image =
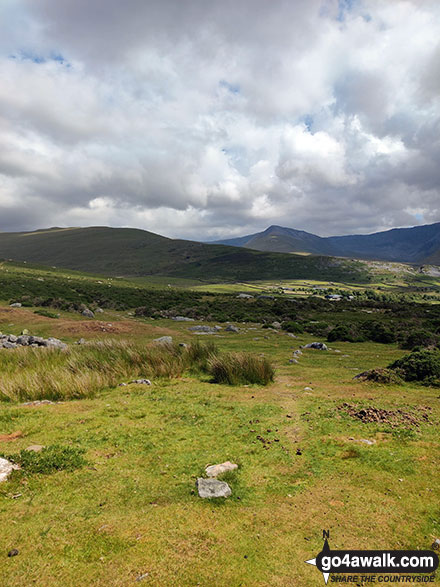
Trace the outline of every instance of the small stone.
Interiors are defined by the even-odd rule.
[[[33,452],[41,452],[45,446],[36,444],[37,445],[31,445],[25,449],[26,451]]]
[[[238,465],[230,462],[231,461],[226,461],[226,462],[219,464],[206,467],[205,471],[208,477],[216,477],[221,474],[226,472],[238,469]]]
[[[86,340],[84,338],[80,338],[75,344],[79,345],[83,345],[86,344]]]
[[[319,350],[327,351],[328,349],[327,345],[325,343],[319,342],[313,342],[303,346],[305,347],[302,348],[308,348],[312,349]]]
[[[236,333],[240,332],[240,329],[237,327],[231,324],[227,326],[225,330],[228,332],[232,332]]]
[[[226,498],[232,495],[232,491],[227,483],[216,479],[210,479],[198,478],[196,484],[198,491],[199,496],[202,498],[217,498],[221,497]]]
[[[147,385],[151,385],[151,381],[147,379],[138,379],[130,382],[130,384]]]
[[[145,579],[149,576],[149,573],[145,573],[140,575],[136,578],[136,581],[139,582]]]
[[[18,302],[14,302],[16,303],[12,303],[11,302],[10,307],[15,308],[21,308],[22,306],[22,304]]]
[[[13,557],[18,555],[19,554],[19,550],[17,549],[13,549],[8,552],[8,557]]]
[[[289,364],[297,364],[300,362],[297,359],[293,358],[294,359],[289,359]]]
[[[306,387],[305,386],[304,391],[312,391],[314,390],[310,387]]]
[[[103,313],[104,311],[102,308],[98,307],[97,309],[96,307],[95,313]]]
[[[119,387],[123,386],[127,386],[127,383],[123,382],[118,384]]]
[[[92,318],[94,317],[94,312],[87,308],[80,313],[85,317]]]
[[[173,340],[171,336],[164,336],[153,340],[153,343],[163,345],[169,345],[173,343]]]
[[[376,441],[375,440],[363,439],[359,439],[359,442],[361,442],[368,445],[372,445],[376,443]]]

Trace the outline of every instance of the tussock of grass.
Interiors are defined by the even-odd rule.
[[[0,355],[0,399],[18,401],[42,399],[61,400],[89,397],[105,387],[115,386],[125,379],[141,377],[169,378],[178,377],[189,367],[198,361],[200,354],[190,348],[184,349],[176,345],[152,345],[148,346],[128,341],[104,340],[69,348],[66,352],[55,349],[40,349],[25,347]]]
[[[87,462],[83,456],[85,450],[80,448],[74,447],[55,445],[42,448],[41,452],[36,452],[25,450],[20,451],[18,454],[6,457],[11,461],[19,465],[24,473],[29,474],[33,474],[37,473],[44,474],[50,474],[54,472],[64,470],[71,471],[85,466]]]
[[[91,396],[106,387],[112,387],[125,380],[141,377],[158,378],[173,378],[181,376],[187,370],[213,373],[215,381],[233,384],[246,383],[259,383],[266,384],[273,379],[273,370],[267,360],[243,354],[227,355],[222,359],[218,359],[218,350],[212,342],[204,344],[198,341],[183,347],[176,344],[160,345],[142,345],[138,343],[110,339],[92,342],[84,345],[70,347],[67,351],[47,348],[42,349],[26,347],[18,348],[11,352],[1,352],[0,357],[0,399],[12,401],[29,401],[42,399],[57,400],[79,399]],[[220,374],[223,368],[226,375]]]
[[[225,383],[230,385],[249,384],[255,384],[266,385],[274,380],[274,368],[266,357],[257,356],[249,353],[230,353],[224,355],[212,358],[209,362],[209,372],[213,377],[213,381],[217,383]]]

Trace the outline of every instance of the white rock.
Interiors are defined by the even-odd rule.
[[[205,471],[208,477],[216,477],[221,474],[226,472],[238,469],[238,465],[230,462],[231,461],[227,461],[220,464],[213,465],[206,467]]]
[[[19,466],[12,463],[6,459],[2,458],[0,458],[0,482],[2,482],[6,481],[13,470],[15,470],[19,469]]]

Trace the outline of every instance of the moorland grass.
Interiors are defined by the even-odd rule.
[[[213,357],[209,362],[209,371],[212,376],[215,383],[221,383],[230,385],[253,384],[266,385],[273,382],[275,373],[272,365],[266,357],[262,356],[258,356],[250,353],[243,352],[241,353],[230,353]]]

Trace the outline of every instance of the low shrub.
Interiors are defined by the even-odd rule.
[[[295,334],[300,334],[304,332],[304,329],[302,325],[295,321],[287,321],[289,322],[284,322],[282,325],[283,330]]]
[[[267,358],[247,353],[230,353],[212,358],[209,362],[209,372],[212,376],[215,383],[222,383],[230,385],[252,384],[266,385],[274,381],[274,368]]]
[[[434,345],[438,342],[438,337],[430,331],[424,330],[417,330],[408,334],[405,339],[401,345],[401,348],[409,350],[413,350],[419,347],[426,347]]]
[[[345,325],[337,325],[328,333],[327,338],[328,342],[340,341],[345,342],[355,342],[356,338],[350,329]]]
[[[389,365],[389,368],[395,370],[407,381],[419,381],[436,384],[440,381],[440,350],[425,350],[414,351]]]
[[[39,310],[35,310],[34,313],[35,314],[46,317],[56,319],[60,317],[60,316],[58,313],[52,312],[48,310],[42,309],[37,309]]]
[[[371,369],[360,374],[354,377],[355,379],[359,379],[367,381],[372,381],[379,384],[395,384],[402,383],[402,379],[398,373],[398,372],[388,368],[388,369],[377,368],[375,369]]]
[[[6,457],[11,461],[19,465],[25,474],[33,474],[37,473],[44,474],[50,474],[54,472],[64,470],[71,471],[85,466],[87,462],[84,457],[85,450],[74,447],[55,445],[45,447],[39,452],[23,450],[18,454]]]

